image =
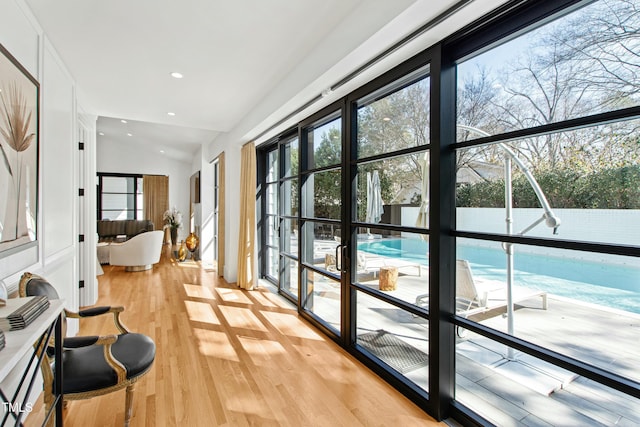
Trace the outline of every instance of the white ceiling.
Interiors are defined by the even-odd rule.
[[[322,81],[342,76],[452,5],[454,0],[159,0],[25,0],[75,80],[83,108],[98,115],[99,144],[113,138],[133,143],[150,144],[188,160],[202,144],[207,145],[222,133],[230,132],[242,122],[248,131],[274,122],[317,94]],[[465,8],[453,25],[445,25],[431,38],[435,41],[503,0],[483,0]],[[183,80],[170,77],[172,71],[183,73]]]

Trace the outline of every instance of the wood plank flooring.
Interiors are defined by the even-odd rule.
[[[420,409],[298,316],[294,307],[266,288],[246,292],[219,279],[214,271],[206,271],[194,262],[174,263],[166,246],[160,263],[148,272],[126,273],[122,267],[104,266],[105,275],[99,277],[99,305],[123,305],[127,308],[122,318],[129,330],[147,334],[155,340],[158,349],[154,368],[137,384],[131,426],[387,426],[400,425],[441,426]],[[70,402],[65,412],[65,426],[122,426],[124,418],[124,390],[88,400]],[[111,319],[83,319],[80,335],[115,333]],[[41,420],[42,415],[35,413],[28,418]]]

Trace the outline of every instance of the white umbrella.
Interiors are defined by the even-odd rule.
[[[421,203],[415,225],[420,228],[428,228],[429,224],[429,157],[428,152],[425,152],[423,156],[420,158],[419,162],[421,169]],[[428,235],[420,235],[423,239],[428,240]]]
[[[367,172],[367,198],[366,217],[365,222],[372,223],[377,223],[381,220],[383,212],[383,203],[381,195],[381,189],[379,175],[377,170],[374,170],[373,173]]]

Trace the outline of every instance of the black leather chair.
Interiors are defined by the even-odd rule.
[[[66,332],[66,318],[78,318],[91,317],[111,313],[116,327],[120,333],[116,335],[71,337],[63,340],[63,392],[65,400],[80,400],[102,395],[126,388],[125,415],[124,425],[128,427],[132,414],[133,394],[135,383],[149,371],[155,359],[155,344],[148,336],[129,332],[120,321],[119,314],[124,311],[123,307],[102,306],[82,310],[77,313],[64,309],[63,336]],[[24,273],[19,284],[20,297],[42,295],[46,295],[49,299],[58,299],[59,297],[54,287],[42,277],[29,273]],[[49,410],[53,402],[53,365],[58,362],[53,360],[53,352],[46,352],[41,367],[43,379],[45,410]]]

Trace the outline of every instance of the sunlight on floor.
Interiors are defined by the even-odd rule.
[[[210,299],[214,300],[216,299],[210,289],[200,285],[183,284],[183,287],[188,297],[197,298]]]
[[[318,340],[324,340],[319,334],[308,328],[300,328],[300,321],[297,314],[288,314],[265,311],[261,311],[262,315],[282,334],[287,336]]]
[[[234,302],[246,304],[252,304],[253,302],[245,295],[243,290],[238,289],[220,288],[216,288],[215,290],[224,302]]]
[[[215,314],[210,304],[202,302],[189,301],[185,301],[185,306],[190,320],[193,321],[212,324],[216,325],[220,325],[220,321]]]
[[[276,308],[282,306],[279,304],[275,304],[269,297],[270,293],[266,292],[256,291],[257,292],[252,292],[251,295],[253,297],[257,300],[257,303],[265,307]]]
[[[266,340],[252,337],[240,336],[238,338],[243,348],[249,355],[254,365],[259,366],[273,366],[274,360],[274,356],[278,356],[286,354],[286,350],[279,342],[271,340]],[[277,367],[282,368],[279,358]]]
[[[248,308],[244,308],[225,306],[218,306],[230,327],[235,328],[248,329],[263,332],[268,332],[268,330],[260,319]]]
[[[219,359],[223,359],[238,363],[240,360],[231,343],[228,336],[223,332],[212,331],[198,328],[194,328],[193,330],[198,343],[200,353],[205,356],[210,356]]]

